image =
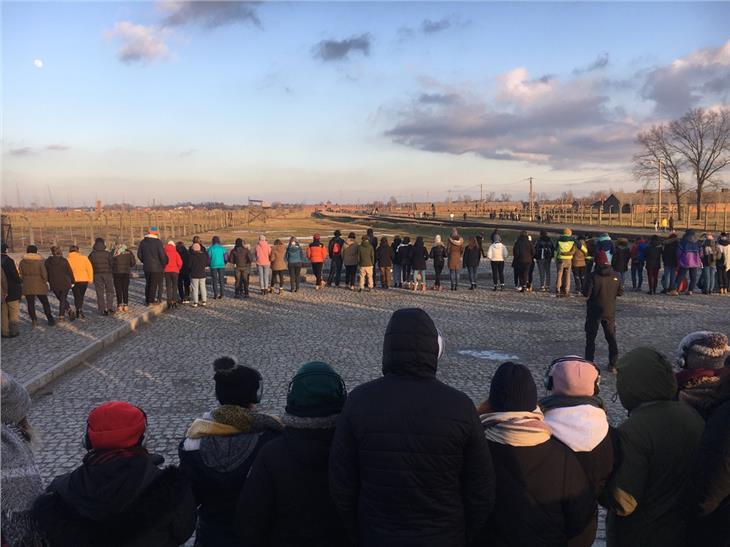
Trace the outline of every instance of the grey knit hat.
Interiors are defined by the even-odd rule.
[[[698,331],[689,334],[683,338],[679,345],[678,351],[678,355],[676,364],[681,368],[698,369],[721,369],[725,364],[726,359],[730,356],[730,346],[728,346],[728,337],[724,334],[719,332],[703,331]]]
[[[1,404],[0,408],[2,423],[16,425],[26,417],[31,407],[31,400],[25,388],[11,376],[4,372],[0,371],[0,379],[1,387],[0,398]]]

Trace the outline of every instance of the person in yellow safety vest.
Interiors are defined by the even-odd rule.
[[[559,237],[556,246],[556,263],[557,267],[556,288],[556,296],[570,296],[570,291],[572,258],[575,252],[575,241],[572,235],[572,231],[569,227],[563,230],[563,235]]]

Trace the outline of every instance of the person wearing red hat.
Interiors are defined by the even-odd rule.
[[[70,473],[54,478],[43,495],[35,501],[32,512],[38,526],[48,540],[53,546],[110,545],[129,546],[146,545],[163,547],[181,545],[193,534],[196,520],[196,509],[189,478],[172,465],[162,469],[158,467],[164,460],[161,456],[148,453],[143,444],[148,418],[140,408],[123,401],[111,401],[98,406],[89,413],[84,441],[87,452],[80,467]]]
[[[312,265],[312,269],[315,276],[315,288],[318,290],[325,285],[322,278],[322,272],[324,263],[328,255],[328,250],[321,242],[319,233],[315,233],[312,241],[307,250],[307,257],[310,261]]]

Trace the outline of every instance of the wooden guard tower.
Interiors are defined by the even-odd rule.
[[[258,220],[262,222],[260,223],[266,224],[267,218],[266,211],[263,205],[263,200],[251,199],[250,197],[248,200],[248,223],[249,225],[253,223]]]

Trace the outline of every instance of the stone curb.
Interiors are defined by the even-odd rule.
[[[58,362],[49,369],[35,376],[25,383],[24,386],[29,395],[33,395],[51,382],[113,345],[119,340],[137,329],[143,324],[148,323],[165,311],[166,306],[162,304],[150,308],[140,315],[127,320],[120,326],[80,350]]]

